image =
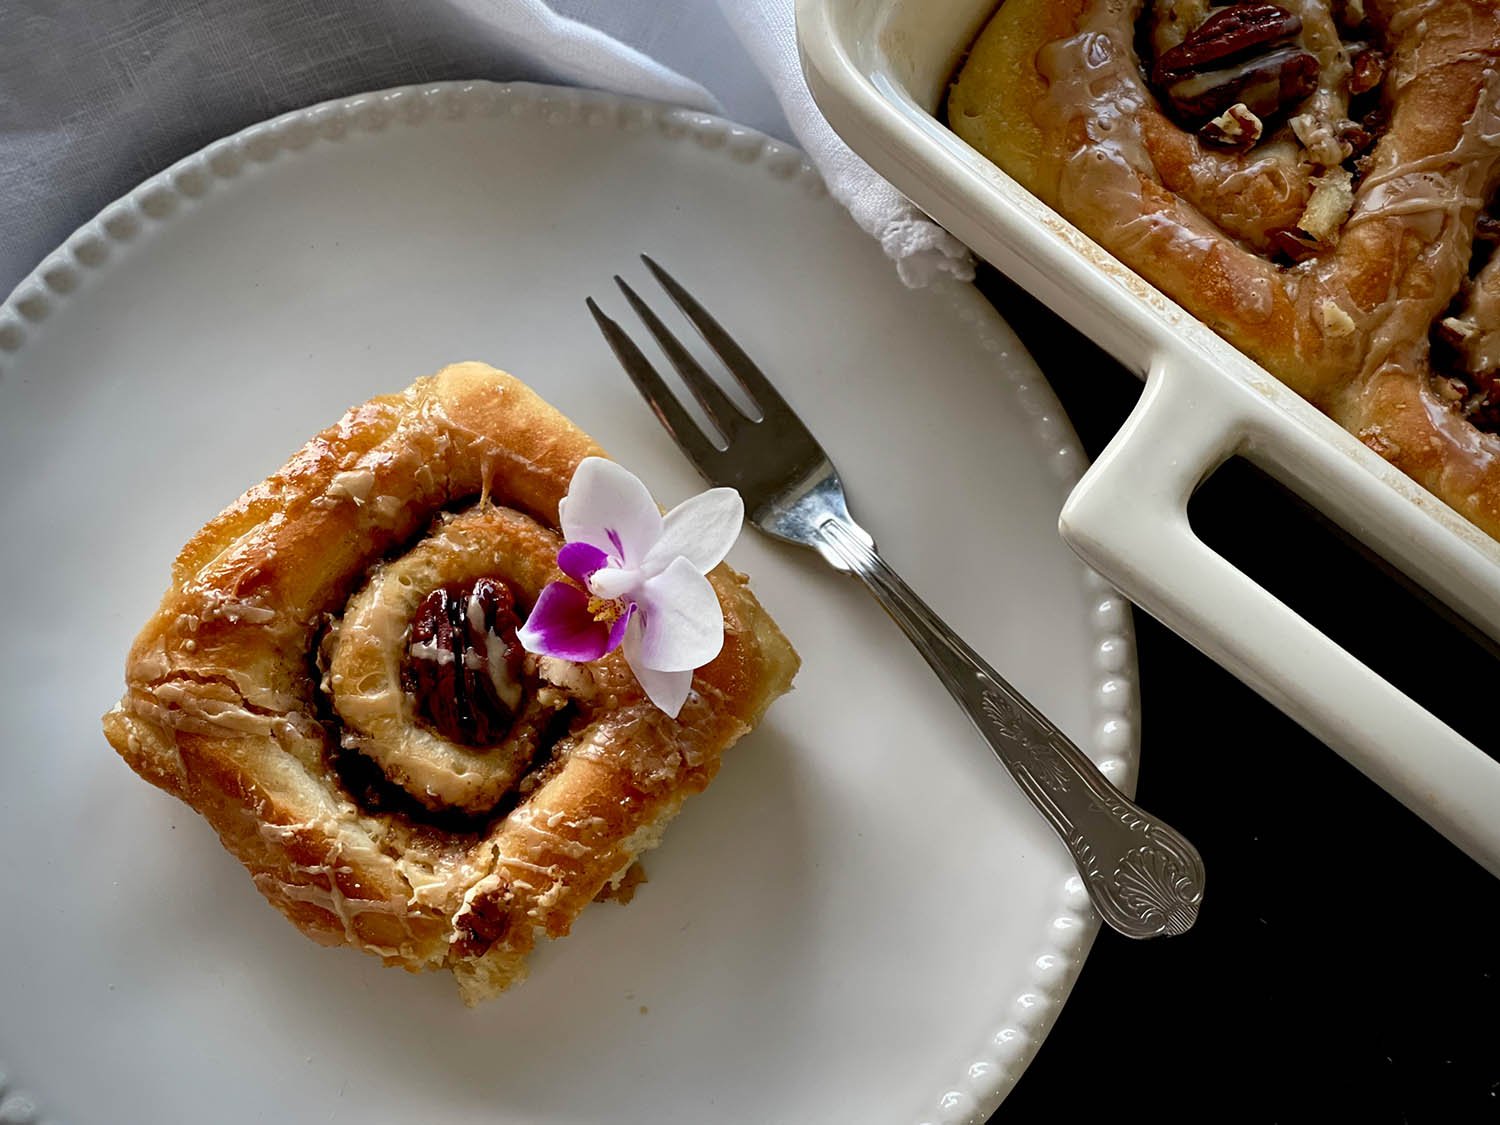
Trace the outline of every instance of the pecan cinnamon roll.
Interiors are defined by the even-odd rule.
[[[517,644],[516,628],[547,583],[558,578],[558,506],[580,461],[602,454],[591,440],[514,377],[468,362],[355,408],[199,531],[175,560],[171,587],[128,654],[125,697],[103,720],[107,738],[135,771],[204,814],[271,903],[316,942],[352,945],[409,970],[449,969],[471,1004],[519,981],[536,938],[562,936],[589,901],[620,884],[686,798],[709,784],[724,754],[790,685],[798,658],[740,576],[721,563],[707,575],[725,616],[723,651],[694,674],[687,700],[675,718],[654,707],[617,650],[587,665],[533,655]]]
[[[955,131],[1132,268],[1489,534],[1500,537],[1500,262],[1491,254],[1500,228],[1491,212],[1500,165],[1500,8],[1473,0],[1314,0],[1210,6],[1200,0],[1005,0],[974,46],[950,94],[947,116]]]

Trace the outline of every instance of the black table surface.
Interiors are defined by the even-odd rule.
[[[1143,727],[1138,799],[1193,839],[1206,859],[1207,889],[1199,923],[1185,936],[1140,943],[1103,931],[1036,1058],[991,1121],[1217,1121],[1500,1122],[1500,883],[1316,739],[1175,634],[1137,609],[1135,614]],[[1500,697],[1498,652],[1269,478],[1243,462],[1231,462],[1207,481],[1189,507],[1191,522],[1203,539],[1352,652],[1489,752],[1500,750],[1491,708]],[[1091,458],[1113,437],[1141,394],[1141,381],[1008,280],[986,268],[979,285],[1024,341],[1059,396]]]

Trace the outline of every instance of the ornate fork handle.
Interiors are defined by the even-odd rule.
[[[832,515],[817,526],[817,534],[834,557],[861,580],[911,640],[1029,799],[1064,841],[1072,855],[1094,905],[1110,925],[1129,936],[1142,938],[1183,933],[1193,925],[1203,895],[1204,869],[1199,853],[1183,836],[1134,804],[1109,782],[1084,753],[946,625],[881,558],[868,535],[851,520]]]

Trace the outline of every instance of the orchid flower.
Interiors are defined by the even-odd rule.
[[[553,581],[544,588],[517,638],[528,652],[587,663],[619,648],[653,705],[675,719],[690,691],[693,671],[717,657],[723,645],[723,611],[706,574],[724,558],[740,532],[744,505],[736,489],[714,488],[686,500],[663,516],[643,482],[615,462],[590,456],[581,461],[559,506],[559,520],[565,543],[557,555],[557,565],[570,581]]]

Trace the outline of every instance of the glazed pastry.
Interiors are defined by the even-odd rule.
[[[105,735],[135,771],[203,813],[273,905],[317,942],[353,945],[409,970],[450,969],[467,1003],[487,998],[520,979],[536,938],[561,936],[590,901],[620,884],[688,796],[709,784],[726,749],[753,727],[794,676],[798,658],[738,574],[721,563],[707,577],[724,613],[724,644],[718,656],[693,674],[687,699],[674,719],[650,703],[619,650],[582,665],[523,651],[516,628],[558,570],[558,507],[581,460],[601,453],[591,440],[511,375],[467,362],[355,408],[192,537],[175,562],[170,589],[128,654],[126,694],[104,720]]]
[[[974,46],[948,99],[948,119],[955,131],[1096,241],[1493,537],[1500,534],[1500,259],[1492,256],[1500,225],[1490,210],[1500,169],[1500,7],[1464,0],[1243,3],[1211,8],[1201,0],[1005,0]]]

